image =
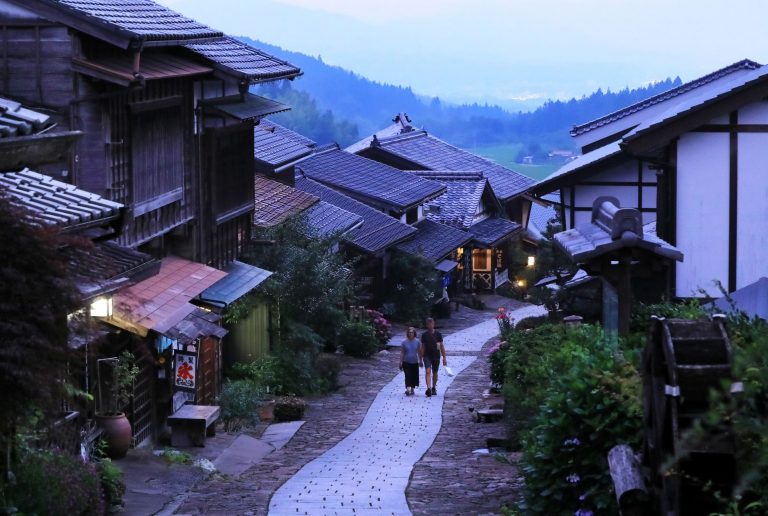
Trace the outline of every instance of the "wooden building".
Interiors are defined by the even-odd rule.
[[[394,117],[393,124],[362,140],[348,147],[347,151],[403,170],[464,171],[480,172],[487,178],[494,193],[503,206],[507,218],[527,227],[532,200],[526,191],[535,183],[533,179],[489,160],[449,144],[424,130],[414,127],[406,114],[402,113]]]
[[[768,176],[764,173],[768,160],[768,68],[752,61],[744,60],[590,122],[574,127],[571,134],[582,149],[582,156],[570,162],[530,190],[537,195],[559,192],[562,218],[567,230],[589,222],[594,200],[601,196],[614,196],[624,207],[637,209],[641,214],[643,223],[685,255],[685,262],[677,263],[673,271],[674,296],[683,297],[706,295],[720,297],[719,282],[729,293],[756,281],[765,274],[765,264],[768,260],[768,235],[763,222],[767,215]]]
[[[126,222],[120,243],[160,257],[171,254],[220,267],[236,259],[241,243],[248,234],[253,201],[250,183],[253,172],[253,125],[262,117],[288,107],[248,94],[250,84],[298,76],[299,69],[148,0],[119,0],[108,4],[95,0],[1,0],[0,19],[4,36],[0,44],[0,93],[47,110],[59,126],[83,133],[73,154],[45,171],[126,206]]]

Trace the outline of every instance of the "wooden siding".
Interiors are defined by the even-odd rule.
[[[241,253],[245,242],[249,240],[251,236],[253,211],[249,210],[248,212],[225,222],[216,225],[212,238],[210,247],[211,253],[210,259],[205,261],[210,265],[219,268],[223,268],[228,264],[237,259]]]
[[[247,363],[267,356],[270,351],[270,312],[268,304],[264,302],[260,302],[247,317],[236,324],[228,328],[230,332],[225,338],[225,350],[226,364],[230,366],[237,362]]]

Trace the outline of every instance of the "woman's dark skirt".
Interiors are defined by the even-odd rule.
[[[416,363],[411,363],[403,362],[403,368],[405,375],[405,385],[408,389],[408,387],[419,387],[419,365]]]

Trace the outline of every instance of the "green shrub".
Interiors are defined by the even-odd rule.
[[[340,360],[335,355],[322,353],[318,356],[315,362],[315,368],[319,381],[319,388],[320,392],[329,392],[337,389],[338,385],[338,377],[341,371],[342,367]]]
[[[362,358],[368,358],[378,351],[379,345],[372,326],[366,322],[347,322],[341,329],[339,337],[339,343],[345,354]]]
[[[44,515],[99,515],[103,513],[102,488],[99,472],[94,464],[84,463],[79,457],[58,452],[47,451],[27,453],[14,468],[17,482],[7,490],[6,498],[22,513]]]
[[[106,504],[108,508],[114,508],[122,505],[126,487],[125,486],[123,473],[121,469],[114,465],[110,458],[106,458],[99,459],[96,463]]]
[[[302,419],[306,406],[306,402],[301,398],[293,396],[283,396],[275,399],[274,412],[274,419],[279,422],[284,421],[293,421]]]
[[[258,410],[265,395],[265,390],[260,386],[248,380],[226,380],[219,398],[219,404],[221,408],[221,418],[224,425],[224,430],[228,432],[240,430],[245,425],[258,423]]]
[[[403,253],[398,251],[393,256],[388,266],[386,288],[384,295],[387,307],[386,313],[399,321],[416,326],[422,326],[425,319],[430,316],[433,304],[437,297],[441,283],[440,276],[429,261],[423,258]]]
[[[608,451],[617,444],[625,443],[639,450],[642,426],[641,387],[637,369],[625,360],[619,349],[607,341],[599,328],[585,325],[565,332],[561,348],[547,361],[551,372],[543,390],[543,399],[524,440],[523,469],[525,476],[525,514],[573,514],[579,511],[591,511],[597,514],[618,514],[606,459]]]
[[[227,374],[228,378],[232,380],[246,380],[263,387],[269,391],[273,391],[279,382],[278,377],[279,366],[278,359],[273,356],[269,356],[247,363],[235,363]]]

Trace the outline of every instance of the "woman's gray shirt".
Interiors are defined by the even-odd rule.
[[[402,342],[401,347],[404,351],[404,355],[403,362],[410,363],[418,363],[419,361],[418,350],[421,342],[417,339],[406,339]]]

